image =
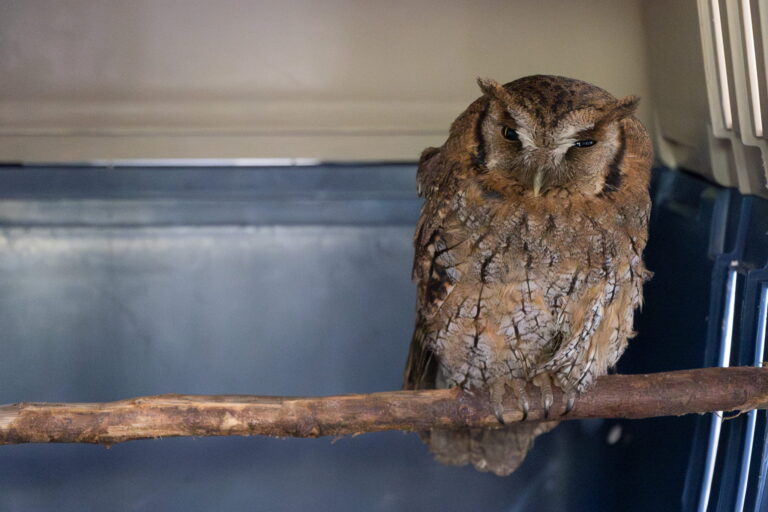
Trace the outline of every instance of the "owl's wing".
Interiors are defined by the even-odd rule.
[[[417,284],[417,319],[404,376],[404,386],[407,390],[434,387],[437,370],[437,361],[427,339],[427,317],[433,315],[451,291],[454,283],[449,271],[437,261],[441,254],[445,249],[441,234],[444,219],[450,212],[452,198],[455,192],[455,177],[450,166],[445,164],[440,148],[427,148],[421,155],[417,176],[418,190],[420,195],[425,198],[414,237],[415,252],[412,278]]]
[[[449,292],[451,277],[437,260],[447,249],[442,233],[445,219],[454,211],[458,177],[455,163],[446,162],[440,149],[436,148],[427,148],[421,156],[417,173],[417,181],[420,195],[425,198],[414,236],[414,245],[415,251],[412,278],[418,285],[418,307],[420,312],[425,308],[430,309],[443,301]]]
[[[414,332],[404,373],[404,381],[403,385],[404,389],[425,389],[434,388],[436,379],[438,366],[436,357],[425,339],[426,329],[423,320],[419,318]]]

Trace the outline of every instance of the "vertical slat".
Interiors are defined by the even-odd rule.
[[[737,272],[735,268],[730,268],[726,285],[726,294],[724,304],[723,319],[718,360],[718,366],[723,367],[729,366],[733,334],[737,277]],[[710,501],[712,484],[714,477],[722,423],[722,410],[712,414],[705,467],[697,512],[706,512]]]
[[[748,412],[747,423],[747,427],[745,436],[737,495],[736,512],[743,512],[745,504],[749,477],[758,411],[754,410]],[[765,348],[766,332],[766,323],[768,315],[768,286],[763,285],[761,290],[758,314],[758,323],[755,341],[754,357],[753,366],[762,367]]]
[[[751,0],[741,0],[741,8],[743,31],[744,47],[746,64],[747,82],[749,93],[750,110],[752,121],[752,125],[754,136],[758,138],[763,138],[763,125],[759,83],[758,82],[758,75],[756,51],[756,43],[753,22]]]
[[[736,112],[733,129],[739,136],[742,146],[734,148],[737,166],[738,187],[741,192],[747,194],[757,193],[765,187],[763,176],[763,163],[768,157],[768,142],[755,136],[755,122],[753,116],[754,111],[749,83],[748,58],[748,47],[754,48],[754,39],[747,40],[747,30],[745,23],[749,22],[749,34],[753,37],[754,33],[752,23],[751,6],[748,0],[726,2],[728,33],[728,44],[730,51],[730,59],[726,58],[730,65],[729,71],[733,82],[732,100],[735,104]]]
[[[726,56],[723,32],[723,21],[718,0],[710,0],[711,6],[711,20],[714,42],[714,53],[717,72],[717,79],[720,104],[724,128],[730,131],[733,127],[733,119],[730,98],[730,91],[727,71]]]
[[[768,12],[767,5],[760,0],[750,0],[752,24],[752,35],[754,40],[755,60],[755,65],[757,77],[757,89],[760,105],[760,110],[762,122],[762,133],[759,137],[768,140],[768,54],[766,46],[766,37],[768,26]]]
[[[729,96],[730,96],[725,58],[722,22],[718,0],[698,0],[699,24],[702,46],[708,103],[710,113],[711,129],[708,148],[709,150],[713,176],[718,183],[725,186],[735,186],[737,182],[733,152],[734,134],[730,130],[733,124]]]

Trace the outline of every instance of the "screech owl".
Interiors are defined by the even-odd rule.
[[[524,412],[529,405],[523,389],[508,389],[511,378],[524,379],[540,387],[547,412],[552,405],[552,384],[562,389],[569,403],[616,363],[633,335],[633,313],[642,303],[642,283],[651,276],[642,263],[650,205],[648,190],[652,152],[649,136],[633,114],[639,99],[633,96],[620,99],[589,83],[562,76],[528,76],[503,85],[488,79],[477,80],[483,94],[453,122],[448,139],[441,148],[427,148],[421,155],[417,176],[419,194],[425,199],[414,238],[415,254],[413,277],[418,286],[417,320],[404,377],[406,389],[460,386],[466,389],[487,387],[494,412],[503,424],[502,399],[506,393],[515,393]],[[492,429],[434,430],[422,436],[440,462],[459,465],[470,463],[480,470],[507,476],[521,464],[535,437],[558,424],[554,422],[520,423]]]

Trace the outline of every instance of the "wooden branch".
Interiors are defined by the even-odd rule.
[[[444,390],[401,391],[327,397],[293,398],[230,395],[222,396],[164,395],[138,398],[106,403],[23,403],[0,406],[0,444],[71,442],[111,444],[136,439],[181,436],[261,435],[283,437],[303,437],[334,436],[388,430],[418,431],[436,427],[494,427],[499,425],[489,406],[485,393],[470,394],[451,389]],[[697,413],[768,408],[768,368],[738,367],[729,369],[713,368],[642,375],[613,375],[600,378],[593,389],[576,400],[574,408],[568,415],[561,417],[563,396],[556,392],[555,403],[560,410],[552,412],[552,419],[613,418],[640,418]],[[541,421],[543,417],[538,389],[528,386],[531,407],[526,421]],[[523,419],[510,395],[507,423]]]

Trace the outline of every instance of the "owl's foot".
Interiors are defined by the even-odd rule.
[[[494,414],[498,420],[500,424],[505,425],[509,423],[504,417],[504,413],[508,411],[504,406],[504,399],[507,393],[508,389],[512,391],[522,414],[520,421],[524,421],[527,418],[529,409],[529,401],[524,382],[518,379],[510,381],[506,379],[495,379],[489,383],[489,390],[490,404]]]
[[[564,389],[562,385],[554,373],[544,372],[536,375],[531,382],[540,389],[541,395],[541,403],[543,411],[543,418],[546,420],[550,418],[554,401],[553,386],[561,389],[563,393],[563,407],[561,416],[565,416],[573,409],[575,401],[579,393],[576,389]]]

